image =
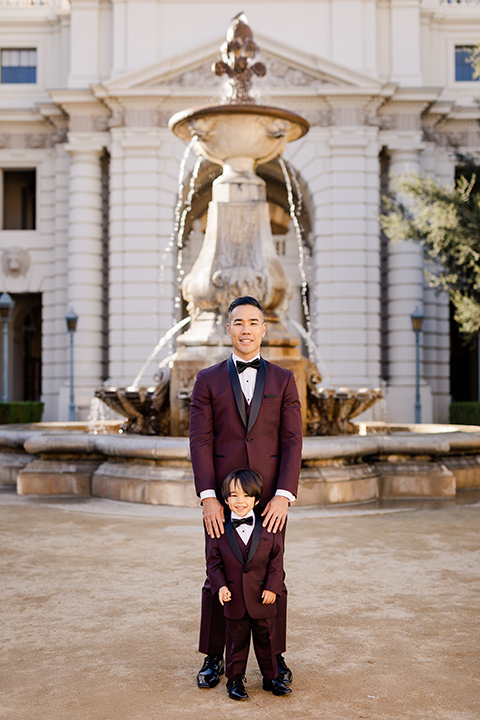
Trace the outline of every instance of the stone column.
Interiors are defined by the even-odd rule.
[[[324,384],[331,387],[346,386],[353,388],[380,386],[380,273],[378,215],[379,179],[378,156],[378,137],[376,129],[354,125],[355,116],[346,127],[338,126],[323,133],[327,136],[323,151],[323,159],[316,158],[315,168],[318,178],[301,170],[317,200],[316,217],[316,235],[314,255],[314,283],[311,304],[312,323],[315,341],[323,361],[320,368]]]
[[[392,422],[414,422],[416,363],[415,334],[412,329],[410,314],[418,307],[424,314],[424,272],[421,246],[412,241],[389,243],[388,256],[388,375],[387,406],[388,420]],[[400,176],[419,171],[420,167],[419,161],[420,147],[390,147],[390,176]],[[431,389],[422,381],[421,395],[422,409],[422,422],[430,422],[432,417]],[[423,345],[423,332],[420,336],[421,349]],[[420,367],[422,376],[422,353],[421,351]]]
[[[167,250],[174,221],[175,193],[175,170],[178,174],[178,160],[172,157],[172,139],[169,131],[153,127],[152,121],[152,128],[119,127],[112,130],[110,177],[110,321],[109,325],[110,369],[109,383],[116,386],[131,385],[142,367],[160,339],[172,326],[175,289],[174,277],[175,249]],[[139,382],[148,386],[154,384],[153,376],[159,361],[167,354],[168,346],[162,354],[149,364]],[[167,143],[162,143],[163,135],[167,133]]]
[[[68,264],[67,268],[68,288],[68,298],[66,312],[72,307],[79,318],[74,340],[75,403],[77,407],[78,419],[86,419],[95,388],[102,383],[102,347],[103,343],[102,322],[103,309],[102,300],[102,184],[100,158],[103,151],[97,145],[91,146],[79,143],[75,145],[71,143],[67,148],[70,154],[69,226],[68,233]]]

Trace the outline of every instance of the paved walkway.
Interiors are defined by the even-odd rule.
[[[253,656],[249,661],[247,689],[251,697],[247,703],[236,703],[227,697],[223,680],[215,690],[197,690],[194,678],[202,659],[196,651],[200,592],[204,571],[200,510],[131,505],[92,499],[19,498],[11,493],[0,493],[1,583],[1,648],[0,719],[5,720],[202,720],[220,718],[257,720],[301,720],[305,718],[393,720],[478,720],[480,716],[480,504],[473,495],[463,496],[470,504],[438,502],[383,509],[368,506],[352,509],[293,509],[289,521],[286,562],[289,590],[289,648],[287,658],[294,672],[293,695],[279,699],[261,690],[261,679]]]

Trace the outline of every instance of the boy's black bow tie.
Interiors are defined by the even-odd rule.
[[[236,365],[238,373],[241,374],[244,370],[248,368],[252,368],[257,370],[261,368],[261,363],[260,358],[256,358],[250,362],[236,361]]]
[[[250,517],[238,519],[233,519],[232,521],[232,525],[234,529],[243,524],[252,525],[253,525],[253,517],[250,516]]]

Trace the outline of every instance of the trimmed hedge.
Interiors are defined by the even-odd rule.
[[[14,401],[10,402],[0,402],[0,424],[22,424],[36,422],[40,422],[42,417],[44,407],[44,403],[36,401]]]
[[[458,425],[480,425],[480,402],[475,401],[465,402],[457,402],[450,405],[449,414],[450,423]]]

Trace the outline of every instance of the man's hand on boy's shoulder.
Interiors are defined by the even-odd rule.
[[[224,509],[222,505],[217,498],[212,497],[202,499],[203,514],[203,518],[208,535],[213,539],[218,538],[224,533],[224,524],[225,520]]]
[[[266,527],[267,531],[275,533],[282,530],[286,521],[289,504],[289,499],[281,495],[275,495],[267,504],[262,514],[264,518],[263,527]]]

